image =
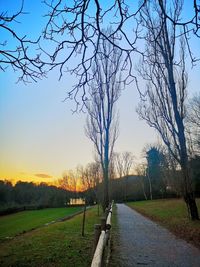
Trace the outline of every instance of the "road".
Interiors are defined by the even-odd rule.
[[[124,267],[145,266],[154,267],[200,267],[200,250],[183,240],[177,238],[171,233],[169,231],[141,215],[124,204],[117,204],[118,234],[113,240],[117,243],[113,245],[113,249],[110,267]]]

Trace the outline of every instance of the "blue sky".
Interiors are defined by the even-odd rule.
[[[26,85],[22,83],[16,83],[18,77],[18,73],[14,73],[10,67],[4,72],[0,72],[0,178],[20,179],[25,180],[29,178],[35,181],[39,181],[41,177],[37,174],[45,174],[49,176],[46,181],[59,178],[66,169],[75,168],[78,163],[84,165],[93,160],[93,145],[84,134],[85,114],[72,114],[71,110],[75,103],[67,101],[63,103],[66,93],[74,85],[74,78],[67,74],[58,82],[58,73],[54,71],[48,74],[48,77],[40,81]],[[120,113],[120,135],[117,141],[115,151],[130,151],[139,159],[143,148],[146,143],[154,142],[158,139],[156,133],[143,122],[138,119],[135,109],[139,99],[137,91],[134,84],[130,84],[122,94],[118,106]],[[14,27],[18,33],[26,34],[32,38],[37,38],[41,29],[44,24],[46,19],[41,16],[45,13],[45,8],[39,1],[25,0],[24,10],[30,13],[29,15],[24,15],[19,19],[21,23],[17,23]],[[189,94],[199,90],[200,74],[199,66],[190,72],[189,81]],[[0,8],[5,8],[10,10],[18,6],[21,1],[17,1],[0,0]],[[196,52],[200,51],[200,46],[198,42],[193,44]]]

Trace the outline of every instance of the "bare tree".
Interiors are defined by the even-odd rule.
[[[104,1],[94,0],[67,1],[57,0],[54,1],[48,0],[43,1],[48,10],[46,14],[47,22],[42,32],[42,36],[45,40],[45,44],[41,41],[39,45],[42,53],[48,56],[48,62],[42,62],[41,58],[39,54],[33,57],[30,56],[29,52],[38,42],[40,38],[35,42],[27,39],[26,36],[20,36],[13,26],[17,23],[20,16],[26,14],[23,9],[23,0],[18,12],[9,16],[7,10],[0,12],[0,26],[1,36],[7,35],[11,36],[0,42],[1,49],[0,68],[5,71],[8,65],[12,66],[14,70],[18,70],[22,73],[18,79],[26,81],[30,78],[35,81],[45,74],[43,67],[48,65],[49,69],[60,68],[60,79],[64,72],[68,71],[79,78],[73,89],[70,90],[69,97],[73,96],[77,100],[78,91],[82,92],[81,96],[85,101],[85,91],[87,88],[88,82],[92,79],[91,66],[99,50],[99,43],[102,37],[106,38],[108,41],[120,49],[124,55],[124,65],[128,70],[127,76],[123,78],[125,82],[129,82],[136,79],[132,71],[132,56],[133,52],[143,52],[138,49],[139,45],[135,41],[140,41],[142,37],[140,33],[141,29],[138,22],[139,12],[149,4],[151,0],[134,1],[131,5],[128,1],[111,0],[106,5]],[[157,0],[156,4],[165,16],[167,20],[182,29],[192,61],[195,61],[190,45],[190,39],[195,36],[199,39],[200,21],[199,17],[200,11],[200,0],[195,0],[190,3],[193,10],[190,17],[186,19],[182,18],[178,21],[170,14],[169,9],[165,8],[166,2],[172,3],[171,1]],[[113,33],[105,34],[103,28],[111,26],[114,27]],[[72,62],[74,57],[79,59],[77,65]],[[46,40],[51,42],[50,50],[46,44]],[[113,42],[113,39],[117,39],[120,43]],[[130,27],[133,29],[130,34]],[[11,37],[13,42],[9,42]],[[80,105],[79,100],[76,105]],[[177,0],[179,3],[183,0]],[[14,43],[16,44],[14,49],[13,47]]]
[[[80,173],[81,182],[85,191],[87,192],[91,189],[92,183],[90,178],[89,173],[87,169],[85,171],[84,168],[81,166],[79,166],[78,169],[79,175]],[[83,217],[82,221],[82,225],[81,229],[82,227],[81,233],[84,238],[85,232],[85,225],[86,213],[87,199],[85,196],[84,202]]]
[[[50,69],[55,68],[60,68],[60,79],[64,72],[68,71],[78,77],[77,83],[69,93],[67,97],[76,99],[77,106],[80,105],[79,96],[85,101],[85,93],[88,88],[88,83],[94,78],[91,69],[92,63],[96,58],[99,51],[101,39],[104,38],[113,45],[119,48],[123,54],[123,68],[127,68],[127,73],[123,78],[124,82],[128,83],[134,80],[137,81],[133,71],[132,56],[135,53],[143,53],[143,46],[140,42],[143,37],[142,31],[143,27],[139,20],[140,11],[147,7],[152,0],[135,1],[131,3],[125,0],[121,1],[117,0],[112,0],[105,4],[105,1],[101,1],[97,0],[93,1],[90,0],[70,1],[71,2],[58,0],[54,1],[44,0],[49,10],[47,14],[48,21],[44,31],[44,38],[53,43],[51,53],[45,49],[42,50],[50,57]],[[200,9],[199,0],[194,0],[191,4],[193,11],[190,18],[186,20],[184,18],[177,20],[170,12],[170,8],[165,8],[171,4],[172,0],[156,0],[155,2],[161,13],[165,16],[167,23],[171,23],[182,30],[182,34],[186,40],[187,46],[192,62],[196,60],[192,52],[190,41],[191,37],[199,37],[199,32],[200,22],[199,17]],[[102,29],[113,26],[113,30],[110,34]],[[72,60],[75,56],[79,60],[76,66]],[[182,0],[178,0],[174,2],[182,3]]]
[[[176,24],[167,22],[167,17],[160,8],[155,5],[155,1],[152,1],[152,5],[147,6],[141,13],[141,21],[147,30],[146,39],[146,54],[143,58],[139,72],[142,78],[147,81],[146,91],[141,98],[141,103],[137,110],[140,118],[146,120],[149,125],[158,131],[163,141],[173,156],[177,161],[181,168],[183,181],[182,188],[182,194],[187,205],[189,214],[192,219],[199,219],[198,212],[192,186],[192,180],[189,171],[187,146],[186,141],[184,120],[185,116],[185,101],[187,82],[187,75],[185,67],[185,47],[183,39],[178,45],[176,37],[178,34]],[[179,1],[174,1],[171,10],[171,17],[178,23],[182,7]],[[180,46],[179,58],[176,56],[177,46]],[[156,16],[152,15],[152,11],[156,12]]]
[[[101,177],[100,166],[98,162],[92,162],[88,164],[87,164],[85,168],[81,166],[80,168],[79,166],[79,171],[81,179],[82,186],[84,191],[88,192],[89,196],[88,197],[88,203],[89,203],[93,204],[95,200],[95,202],[99,202],[99,186],[101,182]]]
[[[127,192],[128,176],[130,175],[130,171],[133,164],[133,160],[134,158],[131,152],[126,151],[122,153],[115,153],[114,155],[115,161],[115,165],[119,178],[125,177],[124,178],[124,201],[126,201],[127,196]]]
[[[3,11],[1,8],[0,19],[0,31],[1,35],[0,48],[0,71],[5,71],[10,65],[14,71],[19,71],[20,75],[19,76],[19,80],[26,82],[30,81],[28,80],[36,81],[45,75],[45,71],[43,70],[44,62],[42,62],[40,53],[38,53],[34,56],[32,56],[34,50],[39,49],[39,39],[35,41],[28,39],[26,35],[22,36],[18,33],[15,28],[18,23],[19,25],[19,20],[21,16],[27,14],[23,11],[23,7],[24,1],[22,0],[21,6],[18,11],[10,15],[7,10]]]
[[[102,205],[104,210],[108,206],[109,202],[109,168],[115,142],[118,136],[118,118],[116,110],[116,103],[120,96],[121,91],[120,68],[121,53],[120,50],[113,46],[103,37],[100,43],[101,48],[99,53],[93,65],[93,72],[94,78],[89,89],[89,98],[86,104],[88,114],[85,128],[87,137],[93,142],[95,149],[100,161],[103,173],[104,197]]]
[[[115,163],[115,167],[117,176],[118,178],[122,178],[123,174],[123,165],[122,154],[120,153],[115,152],[113,155]]]
[[[128,180],[130,173],[131,168],[133,164],[133,160],[134,158],[131,152],[125,152],[121,155],[123,156],[124,166],[124,174],[123,172],[125,181],[124,188],[124,201],[127,201],[127,197],[128,185]]]
[[[142,188],[142,189],[144,196],[145,200],[149,199],[147,197],[147,196],[145,188],[145,183],[146,173],[147,165],[144,163],[140,163],[142,164],[137,164],[135,168],[136,173],[139,177],[139,181]]]
[[[188,125],[189,133],[191,137],[192,145],[192,149],[195,155],[200,154],[200,93],[195,95],[194,95],[192,99],[189,102],[188,108],[187,111],[187,121]]]
[[[123,170],[123,175],[127,177],[129,174],[130,176],[130,171],[133,165],[134,157],[132,153],[127,151],[126,151],[122,153],[122,156],[124,164],[122,165],[124,165]]]
[[[74,171],[70,170],[69,171],[65,171],[64,175],[63,173],[63,178],[58,181],[61,188],[65,189],[66,190],[74,192],[76,195],[77,189],[78,179],[79,179],[77,175],[76,175]]]
[[[132,153],[127,151],[120,153],[115,152],[114,155],[115,166],[117,173],[118,177],[121,178],[123,177],[121,176],[127,176],[131,173],[130,172],[133,162],[134,157]]]

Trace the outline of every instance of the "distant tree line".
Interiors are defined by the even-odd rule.
[[[0,180],[0,211],[9,209],[14,211],[20,208],[28,209],[32,209],[52,207],[64,207],[69,201],[72,196],[73,198],[73,192],[68,191],[64,189],[54,186],[50,186],[45,183],[41,183],[38,185],[31,182],[25,182],[19,181],[13,186],[11,182],[4,180]]]
[[[181,185],[182,187],[181,170],[175,170],[162,166],[162,169],[158,166],[154,169],[149,170],[149,175],[147,166],[142,166],[142,168],[138,174],[139,175],[131,175],[117,179],[112,179],[110,182],[111,198],[118,202],[131,201],[145,200],[165,198],[177,198],[181,197]],[[190,161],[190,170],[192,174],[193,183],[195,195],[196,197],[200,197],[200,157],[198,156]],[[151,180],[152,191],[150,190],[150,186],[149,177]],[[123,189],[126,185],[126,196],[124,195],[124,191]],[[159,168],[160,172],[157,172]]]
[[[182,190],[183,182],[180,169],[177,163],[170,155],[164,147],[158,144],[149,144],[144,148],[143,155],[144,161],[138,164],[134,163],[134,157],[131,152],[126,151],[122,153],[114,153],[110,163],[109,174],[109,201],[114,200],[117,202],[122,202],[138,200],[146,200],[164,198],[182,197]],[[90,163],[84,167],[82,166],[78,166],[75,172],[70,171],[66,172],[62,179],[59,181],[61,186],[67,190],[72,190],[76,195],[85,199],[87,204],[91,205],[102,202],[103,193],[102,172],[100,163],[98,161]],[[189,167],[192,179],[193,179],[193,187],[196,197],[200,197],[200,156],[196,155],[190,158],[189,163]],[[82,193],[76,192],[77,184],[82,185]]]
[[[159,144],[148,144],[143,151],[144,162],[135,165],[133,155],[129,152],[119,153],[115,153],[112,163],[110,172],[112,173],[109,185],[110,185],[110,199],[121,202],[128,201],[167,198],[182,197],[182,193],[183,181],[180,167],[170,154],[166,148]],[[192,179],[195,197],[200,197],[200,155],[193,155],[189,161],[189,168]],[[101,192],[101,184],[99,184],[99,192]],[[134,164],[134,169],[130,168]]]

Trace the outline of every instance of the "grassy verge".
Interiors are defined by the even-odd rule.
[[[81,210],[81,208],[79,207],[70,207],[66,208],[52,208],[39,210],[25,211],[9,215],[3,216],[0,217],[0,240],[4,239],[7,237],[12,237],[18,234],[23,233],[30,230],[38,227],[50,222],[58,219],[64,217],[71,215]]]
[[[193,221],[189,220],[185,203],[180,199],[168,199],[164,200],[159,200],[145,201],[133,202],[127,203],[128,206],[134,209],[140,213],[161,224],[162,225],[167,228],[177,236],[187,241],[192,243],[200,248],[200,221]],[[200,200],[198,198],[197,203],[199,211],[200,213]]]
[[[91,262],[93,241],[94,224],[99,222],[100,219],[97,215],[97,208],[92,208],[86,212],[85,237],[81,237],[82,214],[78,215],[67,221],[55,223],[44,228],[40,228],[16,237],[12,240],[5,241],[0,244],[0,266],[3,267],[7,266],[34,267],[42,266],[47,267],[83,267],[90,266]]]
[[[109,261],[108,267],[114,267],[119,266],[119,259],[120,255],[118,255],[117,250],[117,246],[119,246],[119,231],[118,227],[117,212],[117,207],[118,206],[114,205],[112,215],[112,220],[111,237],[111,255]]]

